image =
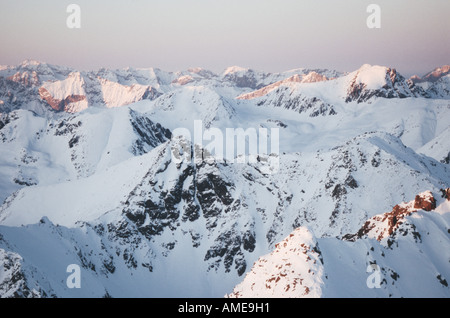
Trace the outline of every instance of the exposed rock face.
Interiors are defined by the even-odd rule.
[[[40,84],[39,76],[38,75],[36,71],[27,71],[23,72],[18,72],[11,76],[7,78],[9,80],[23,85],[29,87],[36,86]]]
[[[207,235],[215,238],[207,248],[203,259],[209,263],[209,270],[217,269],[222,262],[226,272],[230,272],[234,268],[239,276],[245,272],[247,265],[244,255],[244,251],[253,252],[256,241],[252,223],[242,229],[230,223],[227,230],[220,229],[218,225],[241,208],[241,201],[234,199],[235,186],[221,175],[220,170],[217,163],[208,164],[204,162],[200,163],[184,162],[175,165],[168,152],[169,147],[161,151],[157,164],[136,187],[130,194],[123,209],[123,214],[128,222],[135,225],[140,233],[150,240],[163,234],[165,230],[174,231],[181,229],[192,236],[192,247],[196,248],[206,243],[202,243],[198,234],[188,229],[191,223],[200,219],[205,225]],[[178,177],[168,182],[164,179],[164,175],[175,169]]]
[[[356,234],[347,234],[342,238],[346,240],[353,241],[368,235],[375,238],[379,241],[392,235],[399,227],[403,222],[404,218],[419,210],[431,211],[436,208],[436,201],[433,195],[430,191],[427,191],[417,195],[413,201],[396,205],[391,212],[389,212],[379,215],[373,217],[366,222]]]
[[[429,97],[436,98],[450,99],[450,74],[445,75],[447,76],[443,76],[438,79],[438,80],[434,82],[426,89],[426,93],[427,93]]]
[[[44,108],[73,113],[81,111],[91,106],[118,107],[145,99],[153,100],[162,94],[152,85],[159,85],[158,81],[144,76],[138,71],[120,71],[116,73],[108,71],[100,72],[78,72],[66,68],[33,61],[33,62],[24,62],[20,66],[3,69],[0,75],[0,105],[3,111],[9,111],[31,103],[35,103],[34,108],[38,105]]]
[[[442,195],[442,197],[448,199],[446,200],[450,201],[450,188],[446,188],[448,189],[443,190],[445,189],[441,189]]]
[[[61,100],[56,99],[49,93],[47,89],[46,89],[42,87],[40,88],[39,89],[39,93],[42,99],[48,103],[52,108],[53,109],[57,111],[68,111],[69,108],[68,108],[71,103],[75,103],[83,101],[86,101],[86,96],[82,95],[71,95]]]
[[[430,211],[435,209],[436,207],[436,202],[435,198],[431,195],[425,195],[421,194],[423,195],[417,195],[415,198],[414,205],[414,209],[420,210]]]
[[[27,282],[21,267],[22,259],[18,254],[0,249],[0,267],[2,270],[2,274],[0,278],[0,296],[7,298],[39,298],[43,295],[45,298],[45,293],[41,295],[38,291],[32,290],[27,286]]]
[[[161,124],[152,122],[148,117],[139,115],[136,111],[130,110],[130,121],[134,131],[139,137],[136,140],[132,147],[132,150],[135,155],[141,155],[148,152],[151,149],[162,143],[167,141],[173,136],[169,129],[162,127]]]

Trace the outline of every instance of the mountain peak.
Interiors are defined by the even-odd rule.
[[[223,73],[223,75],[231,74],[236,73],[246,72],[250,70],[251,69],[241,67],[239,66],[230,66],[232,67],[228,67]]]
[[[203,72],[201,71],[205,71],[205,69],[200,67],[191,67],[186,71],[197,74],[198,73]]]
[[[31,66],[37,66],[43,64],[47,64],[45,63],[37,60],[31,59],[27,59],[23,61],[22,61],[20,65],[20,66],[24,67]]]
[[[355,72],[355,78],[357,83],[364,83],[368,89],[375,89],[384,86],[386,83],[386,75],[390,70],[388,67],[376,65],[364,64]]]
[[[435,69],[424,76],[423,79],[424,81],[435,82],[445,75],[450,74],[450,65],[443,65],[443,66],[435,68]]]
[[[395,98],[403,98],[417,96],[423,96],[424,92],[419,88],[415,87],[411,81],[409,82],[394,68],[390,68],[384,66],[364,64],[361,68],[353,72],[348,75],[348,87],[347,91],[346,102],[357,101],[358,103],[367,101],[372,97]]]
[[[441,78],[449,74],[450,74],[450,65],[444,65],[440,67],[437,67],[432,71],[426,74],[422,77],[421,77],[417,75],[413,75],[410,79],[412,82],[417,83],[429,82],[433,83],[437,81]]]

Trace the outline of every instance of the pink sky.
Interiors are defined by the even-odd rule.
[[[236,65],[274,72],[301,67],[331,68],[343,71],[351,71],[366,63],[395,67],[405,75],[423,74],[438,66],[450,63],[450,23],[448,17],[450,10],[450,0],[391,0],[377,1],[381,10],[381,29],[367,29],[367,6],[375,1],[355,0],[340,1],[330,0],[315,1],[281,0],[177,0],[165,1],[161,0],[62,1],[0,0],[0,64],[17,64],[27,58],[84,69],[135,67],[158,67],[169,71],[173,71],[199,66],[219,72],[231,65]],[[69,29],[66,25],[66,8],[71,2],[81,6],[81,29]]]

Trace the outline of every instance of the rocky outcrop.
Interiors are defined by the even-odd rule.
[[[28,285],[27,279],[23,271],[22,266],[23,260],[21,256],[16,253],[4,250],[5,249],[0,248],[0,268],[2,271],[2,275],[0,275],[0,292],[1,298],[34,298],[49,297],[44,291],[31,288]],[[0,234],[0,242],[2,238]]]
[[[70,95],[61,100],[55,98],[50,94],[48,90],[42,87],[40,88],[39,89],[39,94],[42,99],[49,104],[51,108],[57,111],[68,111],[70,104],[79,102],[84,101],[86,101],[86,96],[82,95]]]
[[[7,78],[9,80],[23,85],[27,87],[30,87],[39,85],[40,83],[39,77],[36,71],[26,71],[22,72],[18,72],[11,76]]]
[[[132,147],[132,152],[136,155],[141,155],[148,152],[148,151],[165,142],[171,138],[172,134],[170,130],[166,128],[161,126],[161,124],[152,122],[147,116],[141,116],[137,111],[130,110],[130,122],[132,126],[134,131],[138,137],[134,143]]]
[[[407,203],[402,203],[394,206],[392,211],[379,215],[377,215],[366,221],[364,224],[356,234],[348,234],[343,236],[344,240],[352,241],[367,236],[375,238],[380,241],[392,235],[399,227],[403,222],[404,218],[419,210],[430,211],[434,210],[436,207],[436,201],[433,195],[430,191],[426,191],[417,195],[414,200]],[[445,190],[449,192],[449,189]]]
[[[442,197],[448,200],[449,202],[450,200],[450,188],[446,188],[448,189],[443,190],[445,189],[441,189]]]

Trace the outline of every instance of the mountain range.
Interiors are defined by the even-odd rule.
[[[404,78],[395,68],[367,64],[352,72],[300,68],[281,73],[271,73],[233,66],[218,74],[198,67],[178,72],[166,72],[157,68],[85,71],[28,60],[16,66],[0,66],[0,203],[0,297],[449,297],[450,265],[450,66],[442,66],[421,77]],[[203,128],[224,132],[229,128],[279,129],[278,168],[271,172],[264,168],[266,158],[238,163],[220,159],[196,161],[186,155],[181,162],[174,160],[173,149],[187,149],[204,154],[209,150],[184,136],[173,134],[179,127],[194,132],[196,121],[201,121]],[[68,288],[66,268],[73,263],[81,267],[81,288]]]

